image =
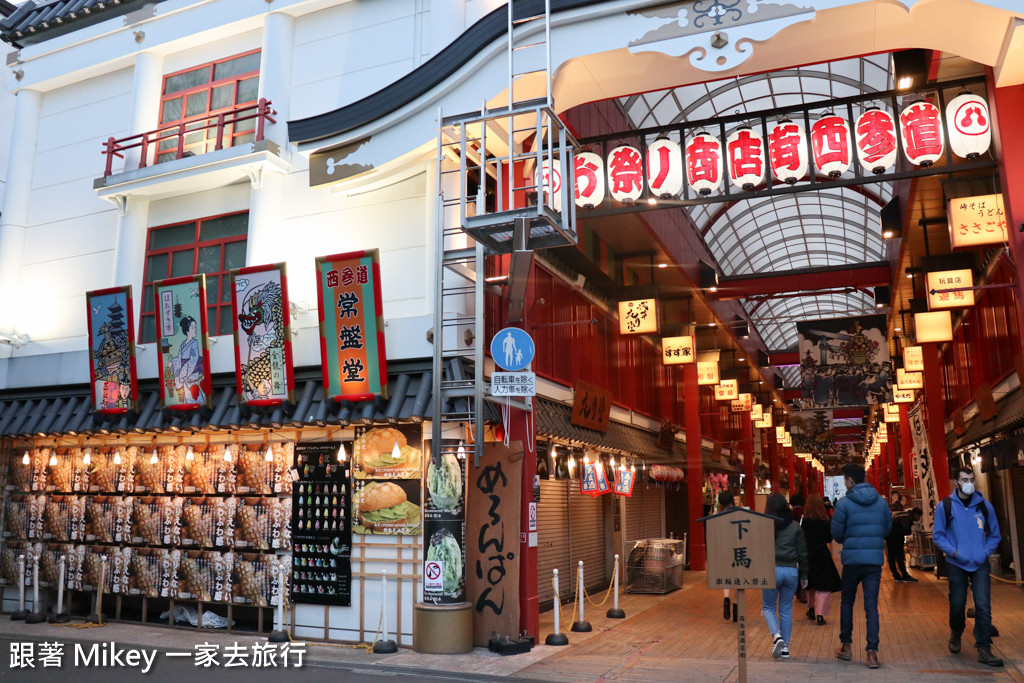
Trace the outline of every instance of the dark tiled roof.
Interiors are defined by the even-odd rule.
[[[661,461],[679,461],[685,459],[677,443],[672,450],[661,449],[657,444],[657,434],[635,427],[611,421],[606,433],[577,426],[571,423],[572,407],[548,399],[538,398],[536,404],[536,434],[623,451],[650,459]]]
[[[13,13],[17,8],[12,4],[6,0],[0,0],[0,17],[6,17]]]
[[[146,4],[154,4],[163,0],[28,0],[18,7],[5,19],[0,22],[0,39],[15,45],[41,40],[72,30],[117,16],[139,8]],[[4,0],[0,0],[0,14],[4,14],[3,9]]]
[[[161,409],[157,383],[152,381],[140,383],[139,413],[112,416],[92,412],[88,386],[30,391],[0,393],[0,435],[20,437],[90,434],[118,434],[163,431],[195,431],[209,429],[269,428],[407,422],[419,422],[430,418],[432,407],[432,373],[430,361],[389,363],[389,400],[356,403],[325,401],[319,367],[296,372],[295,405],[245,411],[237,403],[233,374],[214,377],[212,410],[181,412]],[[452,406],[450,411],[465,410],[465,406]]]
[[[1024,390],[1018,388],[1002,398],[997,403],[997,416],[989,421],[983,421],[979,415],[975,415],[969,423],[963,435],[958,436],[955,432],[951,432],[946,435],[947,451],[951,453],[956,450],[973,444],[985,438],[990,437],[999,432],[1008,432],[1024,425]]]

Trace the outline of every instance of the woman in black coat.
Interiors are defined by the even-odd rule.
[[[809,565],[807,593],[807,602],[809,606],[806,614],[809,619],[816,619],[819,626],[826,624],[825,617],[829,615],[831,593],[841,591],[841,579],[833,561],[829,545],[833,540],[831,532],[829,515],[820,495],[811,495],[806,502],[804,514],[801,523],[806,539]]]

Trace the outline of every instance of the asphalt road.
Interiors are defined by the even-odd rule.
[[[79,642],[88,653],[96,642],[62,638],[63,648],[62,666],[43,668],[38,653],[39,641],[35,639],[35,668],[20,666],[12,669],[12,645],[30,641],[0,635],[0,683],[51,683],[63,676],[73,676],[74,683],[133,683],[137,681],[148,683],[201,683],[207,681],[219,683],[322,683],[326,680],[341,682],[382,682],[411,681],[416,683],[433,681],[453,683],[489,681],[511,681],[511,679],[379,665],[365,666],[336,663],[312,662],[306,657],[303,667],[229,668],[222,666],[205,668],[196,666],[194,657],[167,657],[165,651],[158,651],[148,672],[144,674],[137,668],[126,666],[95,666],[75,665],[75,644]],[[125,648],[140,647],[125,645]]]

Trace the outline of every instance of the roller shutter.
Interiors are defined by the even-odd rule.
[[[578,485],[569,487],[569,510],[572,577],[576,577],[576,568],[581,559],[584,563],[584,585],[588,588],[604,584],[607,580],[605,568],[606,559],[604,499],[608,494],[594,498],[581,494]]]
[[[643,526],[644,538],[664,538],[664,498],[665,490],[661,487],[650,487],[645,490],[643,501]]]
[[[542,479],[540,483],[540,499],[537,506],[538,524],[538,595],[541,603],[553,600],[552,569],[559,569],[560,592],[563,598],[572,597],[575,572],[570,572],[569,513],[567,491],[572,482]]]

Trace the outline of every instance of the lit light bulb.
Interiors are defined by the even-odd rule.
[[[194,461],[195,457],[193,446],[189,445],[186,452],[185,459],[188,461]]]
[[[631,464],[630,469],[630,471],[635,473],[635,464]]]
[[[347,455],[343,441],[339,446],[337,454],[337,459],[339,463],[345,463],[347,460]]]
[[[464,460],[466,457],[466,453],[463,440],[461,441],[457,451],[457,458]]]
[[[26,450],[23,455],[22,462],[25,466],[30,464],[30,456],[28,451]]]
[[[613,469],[615,466],[615,459],[616,458],[612,457],[610,459],[610,465]]]
[[[392,453],[393,460],[398,461],[401,457],[401,449],[396,438],[393,448]]]
[[[54,450],[53,452],[52,450],[51,455],[49,461],[49,466],[53,467],[57,465],[57,458]]]
[[[87,466],[91,465],[91,449],[84,449],[83,458],[83,464]]]
[[[118,465],[120,465],[122,461],[121,458],[120,451],[116,449],[115,450],[113,457],[113,464]]]
[[[269,443],[268,443],[266,451],[264,457],[266,462],[273,462],[273,454],[272,449]]]
[[[584,466],[588,465],[590,461],[589,456],[585,453],[583,457],[583,462]]]
[[[159,463],[157,452],[157,448],[153,447],[151,457],[149,462],[154,465]]]
[[[225,462],[232,462],[232,457],[231,452],[227,444],[224,447],[224,453],[223,458]]]

